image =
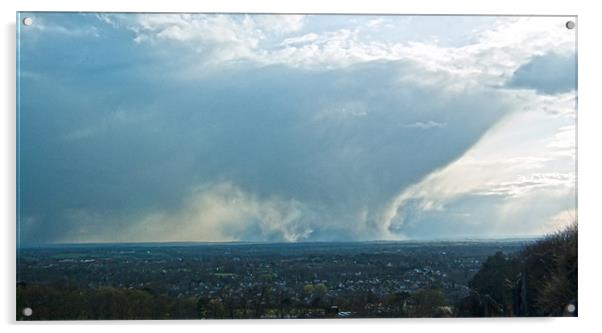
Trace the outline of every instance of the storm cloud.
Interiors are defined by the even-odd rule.
[[[225,45],[219,38],[221,31],[212,26],[214,36],[188,33],[202,28],[204,23],[177,18],[143,17],[145,25],[127,16],[95,16],[57,17],[50,14],[38,18],[49,26],[60,23],[64,29],[21,32],[19,160],[20,239],[21,243],[173,241],[286,241],[403,239],[419,228],[410,223],[405,230],[388,213],[399,194],[459,159],[502,119],[521,110],[523,103],[512,90],[477,84],[472,79],[458,82],[456,74],[432,68],[410,57],[373,56],[379,52],[348,53],[340,64],[285,63],[281,49],[263,52],[253,38],[266,42],[261,33],[236,35]],[[303,17],[278,21],[281,40],[306,36]],[[245,21],[244,17],[237,21],[220,21],[226,29],[262,28],[261,21]],[[328,45],[343,37],[334,33],[319,47],[322,52],[332,52]],[[445,236],[449,229],[435,227],[425,237]],[[291,59],[301,59],[299,53],[308,50],[298,47]],[[161,46],[163,42],[174,47],[173,53]],[[68,34],[69,29],[80,29],[78,34]],[[303,37],[301,42],[317,42]],[[39,38],[50,33],[51,39]]]
[[[513,76],[508,83],[509,87],[530,88],[544,94],[556,94],[570,91],[575,89],[576,85],[576,62],[574,53],[565,55],[551,52],[544,55],[536,56],[532,58],[529,62],[522,65],[515,71]]]

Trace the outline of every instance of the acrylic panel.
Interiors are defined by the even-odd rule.
[[[347,15],[21,12],[17,14],[17,320],[349,318],[577,316],[577,207],[576,203],[577,17],[547,16]]]

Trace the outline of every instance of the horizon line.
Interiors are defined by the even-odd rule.
[[[507,237],[475,238],[468,237],[464,238],[445,238],[393,240],[382,239],[368,240],[329,240],[297,241],[292,242],[282,241],[247,241],[243,240],[231,241],[143,241],[121,242],[83,242],[61,243],[41,243],[17,244],[17,249],[22,248],[59,247],[84,246],[102,246],[125,245],[134,246],[155,245],[159,246],[212,245],[292,245],[315,244],[327,244],[372,243],[443,243],[466,242],[486,242],[505,241],[510,242],[533,241],[547,236],[545,235],[537,236],[511,236]]]

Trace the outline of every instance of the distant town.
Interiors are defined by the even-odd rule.
[[[74,304],[81,304],[77,309],[65,314],[63,319],[120,318],[120,306],[127,306],[114,300],[122,298],[129,302],[139,302],[138,307],[148,308],[148,312],[132,313],[131,305],[122,315],[128,318],[283,318],[452,316],[454,310],[453,305],[470,294],[469,282],[487,258],[495,253],[514,254],[530,242],[525,240],[511,241],[415,242],[313,243],[274,244],[231,243],[221,244],[166,244],[82,245],[23,248],[18,251],[18,297],[22,306],[31,306],[37,316],[62,317],[52,311],[66,310]],[[107,304],[104,310],[95,309],[85,312],[84,298]],[[52,304],[36,293],[62,296],[52,301],[66,304]],[[420,314],[422,303],[427,302],[427,308]]]

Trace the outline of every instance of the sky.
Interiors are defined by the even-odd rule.
[[[555,231],[576,220],[576,30],[564,27],[570,17],[422,16],[62,13],[21,13],[19,18],[32,17],[33,25],[18,27],[18,244],[113,242],[242,241],[278,242],[401,240],[534,237]]]

